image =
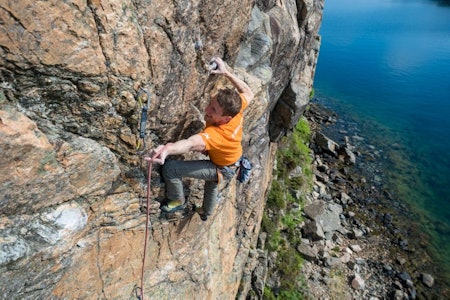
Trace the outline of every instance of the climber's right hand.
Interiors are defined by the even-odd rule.
[[[144,157],[144,160],[149,161],[163,165],[165,162],[166,157],[169,155],[168,150],[168,146],[173,143],[169,143],[165,145],[161,145],[151,151],[149,156]]]

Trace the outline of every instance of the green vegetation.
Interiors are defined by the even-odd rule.
[[[313,89],[315,88],[311,89],[310,96],[309,94],[309,99],[312,99],[315,95],[315,89]]]
[[[303,117],[298,123],[290,135],[282,139],[277,155],[276,170],[267,202],[266,212],[263,217],[262,226],[268,237],[266,248],[271,252],[277,252],[276,266],[269,271],[269,276],[276,274],[280,278],[281,286],[275,287],[265,286],[264,299],[304,299],[306,286],[300,273],[302,267],[303,259],[296,249],[297,245],[301,242],[299,237],[301,236],[298,225],[301,221],[301,210],[304,200],[302,195],[306,192],[311,190],[312,184],[311,158],[309,144],[311,133],[307,120]],[[272,212],[269,217],[268,211]]]

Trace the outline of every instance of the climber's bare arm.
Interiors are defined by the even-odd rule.
[[[153,160],[155,163],[164,164],[166,157],[170,155],[175,155],[187,153],[191,151],[196,151],[201,152],[205,150],[206,145],[205,143],[199,134],[197,134],[192,136],[187,139],[180,140],[174,143],[169,143],[165,145],[161,145],[154,150],[153,151],[154,155],[159,153]],[[147,160],[151,159],[151,157],[148,157]]]

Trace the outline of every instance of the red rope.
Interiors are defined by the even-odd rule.
[[[145,263],[146,257],[147,244],[148,236],[149,220],[150,192],[151,175],[152,167],[152,161],[149,161],[148,168],[148,172],[147,193],[147,199],[146,220],[145,237],[144,248],[143,259],[141,275],[141,300],[144,300],[144,282],[143,284],[144,278]]]
[[[149,220],[150,205],[151,183],[151,177],[153,160],[159,156],[165,149],[168,145],[166,145],[149,160],[148,167],[147,195],[146,206],[147,204],[146,215],[146,221],[145,238],[144,247],[143,260],[141,274],[141,300],[144,300],[144,278],[145,262],[146,258],[147,242],[148,238]]]

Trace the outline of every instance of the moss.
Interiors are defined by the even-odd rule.
[[[310,99],[314,98],[315,94],[315,90],[313,87],[310,92],[309,99],[312,100]]]
[[[283,240],[279,231],[274,231],[276,232],[273,232],[268,241],[268,249],[271,251],[276,251],[282,246],[283,242]]]
[[[282,274],[282,284],[285,288],[290,289],[295,289],[298,277],[299,277],[303,261],[303,259],[299,253],[293,247],[288,247],[279,252],[279,260],[278,265]]]
[[[264,292],[263,299],[268,300],[275,300],[277,299],[275,295],[273,293],[271,289],[266,286],[264,289]]]
[[[269,208],[274,209],[280,210],[285,208],[286,206],[284,191],[285,190],[284,185],[280,184],[280,182],[274,181],[273,180],[267,203]]]
[[[298,224],[301,223],[302,219],[301,215],[301,211],[290,210],[288,214],[283,215],[282,220],[283,227],[291,231],[288,232],[290,232],[295,231],[297,227]]]
[[[311,131],[308,123],[305,118],[301,118],[294,129],[291,135],[282,139],[278,156],[278,170],[277,175],[281,178],[286,178],[292,170],[301,166],[303,174],[310,174],[310,167],[312,160],[310,154],[309,143],[311,136]]]
[[[264,299],[303,299],[307,288],[301,276],[301,271],[303,259],[295,248],[300,242],[301,234],[297,225],[302,221],[300,206],[304,204],[304,198],[300,196],[302,192],[311,191],[312,184],[311,158],[309,144],[311,133],[307,120],[303,117],[295,127],[291,135],[282,139],[277,156],[277,169],[276,173],[277,179],[273,181],[267,202],[267,209],[271,209],[271,218],[266,213],[263,217],[262,228],[268,235],[266,246],[268,250],[278,254],[275,268],[269,271],[269,276],[275,272],[280,278],[281,286],[265,288]],[[302,172],[296,172],[295,177],[291,172],[299,168]]]
[[[266,243],[268,251],[278,251],[276,250],[280,247],[281,241],[281,234],[279,229],[277,225],[278,225],[278,221],[276,220],[272,220],[265,215],[263,217],[262,223],[262,227],[264,231],[268,234],[268,239]]]

